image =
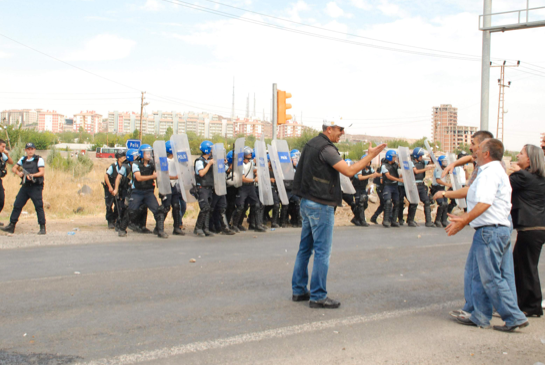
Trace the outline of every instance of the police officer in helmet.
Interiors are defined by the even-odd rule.
[[[382,174],[379,173],[374,171],[374,170],[371,166],[371,159],[368,164],[352,178],[353,185],[356,190],[355,199],[356,208],[355,209],[355,218],[359,223],[358,225],[366,227],[370,225],[366,222],[365,215],[365,211],[368,207],[368,200],[367,187],[370,179],[378,177]],[[364,154],[361,158],[362,159],[366,158],[368,154]]]
[[[115,187],[117,178],[121,170],[124,170],[123,165],[126,158],[126,152],[123,150],[116,150],[115,156],[117,161],[108,167],[105,173],[103,183],[105,196],[106,214],[106,219],[108,223],[108,228],[113,229],[119,225],[118,218],[119,213],[118,208],[118,203],[116,199]],[[126,172],[122,173],[126,175]]]
[[[434,170],[434,165],[427,166],[428,161],[424,161],[423,157],[425,153],[423,149],[417,146],[411,153],[412,160],[411,162],[415,176],[415,180],[420,200],[424,205],[425,221],[426,219],[425,227],[435,227],[431,217],[431,206],[428,189],[424,182],[426,171]],[[418,205],[416,204],[410,204],[409,207],[407,222],[409,227],[416,227],[419,225],[414,221]]]
[[[200,145],[201,156],[196,159],[194,165],[196,184],[196,189],[194,189],[194,196],[198,201],[200,210],[195,227],[194,232],[197,236],[202,237],[208,236],[212,238],[213,234],[209,230],[210,217],[211,213],[211,207],[213,195],[214,179],[212,166],[215,162],[212,156],[212,149],[213,143],[210,141],[203,141]]]
[[[394,150],[388,150],[385,157],[386,163],[382,165],[381,171],[383,175],[384,187],[383,195],[385,202],[383,226],[386,228],[395,227],[400,227],[400,225],[397,221],[398,217],[398,213],[401,203],[399,194],[398,183],[403,181],[398,172],[399,167],[396,162],[397,158],[397,152]]]
[[[10,219],[9,225],[5,227],[0,227],[1,230],[10,233],[14,233],[15,227],[23,208],[29,199],[33,202],[37,215],[38,221],[40,228],[38,235],[46,235],[46,224],[45,215],[43,207],[43,190],[45,170],[45,163],[42,157],[35,155],[36,147],[32,142],[26,144],[25,149],[25,156],[21,157],[15,166],[12,167],[12,172],[22,178],[21,187],[16,197]]]
[[[242,221],[246,203],[250,204],[250,209],[256,211],[256,207],[260,202],[255,189],[255,184],[258,180],[255,164],[253,160],[253,151],[250,147],[246,146],[244,150],[243,170],[242,179],[243,184],[239,189],[236,199],[236,210],[233,216],[233,228],[235,232],[240,231],[246,231],[246,228],[242,226]],[[260,232],[264,232],[263,227],[257,225],[255,229]]]

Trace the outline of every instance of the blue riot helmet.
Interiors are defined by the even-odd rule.
[[[144,158],[144,154],[145,152],[149,152],[150,154],[150,160],[151,158],[151,154],[153,151],[153,149],[151,145],[147,144],[142,144],[144,145],[141,145],[138,151],[139,151],[139,155],[142,159]]]
[[[397,156],[397,152],[394,150],[390,150],[386,152],[386,154],[385,159],[390,162],[394,161],[394,160]]]
[[[446,161],[446,157],[447,156],[443,155],[441,156],[440,156],[437,160],[442,167],[444,167],[443,165],[443,161],[447,162]]]
[[[226,156],[227,161],[229,165],[233,164],[233,152],[232,150],[228,152]]]
[[[416,147],[412,152],[412,157],[416,160],[417,160],[425,154],[424,150],[420,147]]]
[[[270,155],[271,154],[267,153],[267,161],[270,162]]]
[[[130,162],[134,162],[135,158],[139,155],[139,151],[136,149],[128,149],[126,155],[127,160]]]
[[[349,166],[353,164],[353,161],[350,159],[346,159],[345,161]]]
[[[202,154],[207,155],[211,154],[212,150],[213,143],[210,141],[204,141],[200,144],[199,148],[202,153]]]
[[[295,149],[294,149],[290,151],[290,155],[291,159],[296,159],[298,160],[300,158],[301,154],[299,150]]]
[[[244,158],[249,159],[253,159],[254,157],[254,150],[251,148],[247,146],[245,146],[243,151],[244,155]]]
[[[165,143],[165,145],[167,154],[172,154],[170,155],[174,154],[172,152],[171,142],[170,140]]]

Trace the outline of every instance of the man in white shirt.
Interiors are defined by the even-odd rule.
[[[510,239],[510,224],[509,217],[511,206],[511,188],[509,180],[500,162],[503,156],[504,150],[503,144],[498,139],[487,139],[480,144],[476,152],[479,173],[469,188],[467,195],[468,212],[459,217],[450,215],[451,222],[446,229],[448,236],[453,236],[469,224],[475,231],[472,246],[474,266],[471,288],[473,311],[467,314],[462,314],[457,317],[457,321],[462,324],[483,327],[489,327],[494,307],[505,322],[505,326],[493,326],[497,330],[511,332],[518,328],[523,328],[529,325],[526,317],[518,307],[516,296],[510,285],[514,270]]]

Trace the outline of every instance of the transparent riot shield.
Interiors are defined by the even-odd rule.
[[[411,165],[409,151],[408,147],[404,147],[400,146],[398,149],[399,162],[401,167],[401,171],[404,183],[405,190],[407,198],[411,204],[418,204],[420,201],[418,190],[415,181],[414,171]]]
[[[221,196],[226,195],[226,175],[225,171],[226,169],[225,165],[226,151],[222,143],[218,143],[213,145],[212,152],[212,157],[215,162],[213,166],[214,178],[214,190],[217,196]]]
[[[187,203],[194,202],[197,200],[188,192],[192,187],[196,185],[194,167],[188,138],[186,134],[180,134],[176,135],[172,135],[170,140],[173,153],[176,164],[179,169],[178,175],[179,179],[182,183],[179,187],[183,187],[185,191],[181,194]]]
[[[453,172],[454,173],[450,173],[453,190],[458,190],[462,188],[462,184],[461,175],[464,175],[464,180],[465,178],[465,174],[462,167],[456,167]],[[456,203],[458,207],[463,209],[467,207],[465,199],[456,199]],[[447,159],[449,164],[453,163],[456,161],[456,157],[454,154],[450,153],[448,154],[447,155]]]
[[[279,197],[282,204],[287,206],[289,203],[289,201],[285,187],[281,165],[279,159],[278,152],[274,145],[268,145],[268,149],[272,168],[278,192]]]
[[[356,191],[349,177],[348,177],[343,174],[339,173],[340,174],[340,178],[341,188],[344,194],[354,194],[357,192]]]
[[[294,180],[294,167],[290,155],[290,150],[287,141],[276,139],[272,141],[272,144],[276,149],[282,172],[283,180]]]
[[[157,177],[157,183],[160,194],[165,195],[172,193],[170,181],[170,175],[168,169],[168,160],[166,150],[165,141],[158,140],[153,143],[154,159],[156,167]]]
[[[266,206],[269,205],[274,205],[270,177],[264,140],[256,140],[255,143],[254,148],[256,156],[256,166],[258,174],[258,183],[259,197],[262,204]]]
[[[428,152],[433,163],[435,164],[436,168],[438,168],[442,170],[442,168],[435,156],[432,149],[431,148],[427,139],[424,140],[425,147]]]
[[[234,186],[237,188],[242,186],[243,166],[244,154],[245,138],[238,138],[235,142],[233,153],[233,174]]]

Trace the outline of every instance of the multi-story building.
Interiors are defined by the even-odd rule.
[[[278,128],[277,134],[277,138],[282,139],[288,138],[291,137],[300,137],[302,134],[303,126],[295,121],[287,121],[287,123],[282,125],[279,125]]]
[[[470,144],[472,134],[477,131],[477,127],[463,126],[458,126],[457,113],[457,108],[452,107],[450,104],[442,104],[438,107],[432,107],[432,137],[434,142],[439,142],[441,145],[441,149],[446,152],[451,152],[455,150],[462,144]]]
[[[63,132],[64,130],[65,119],[63,115],[54,111],[45,111],[41,110],[38,115],[38,131],[42,132],[45,131],[49,131],[55,133]]]
[[[0,117],[0,121],[4,124],[10,125],[14,125],[21,124],[23,127],[29,125],[34,125],[38,123],[38,114],[41,109],[31,110],[33,109],[12,109],[10,110],[6,110],[1,112]]]
[[[94,111],[89,111],[83,112],[84,111],[74,115],[73,120],[73,130],[77,132],[82,127],[88,133],[92,135],[99,132],[102,124],[102,116]]]

